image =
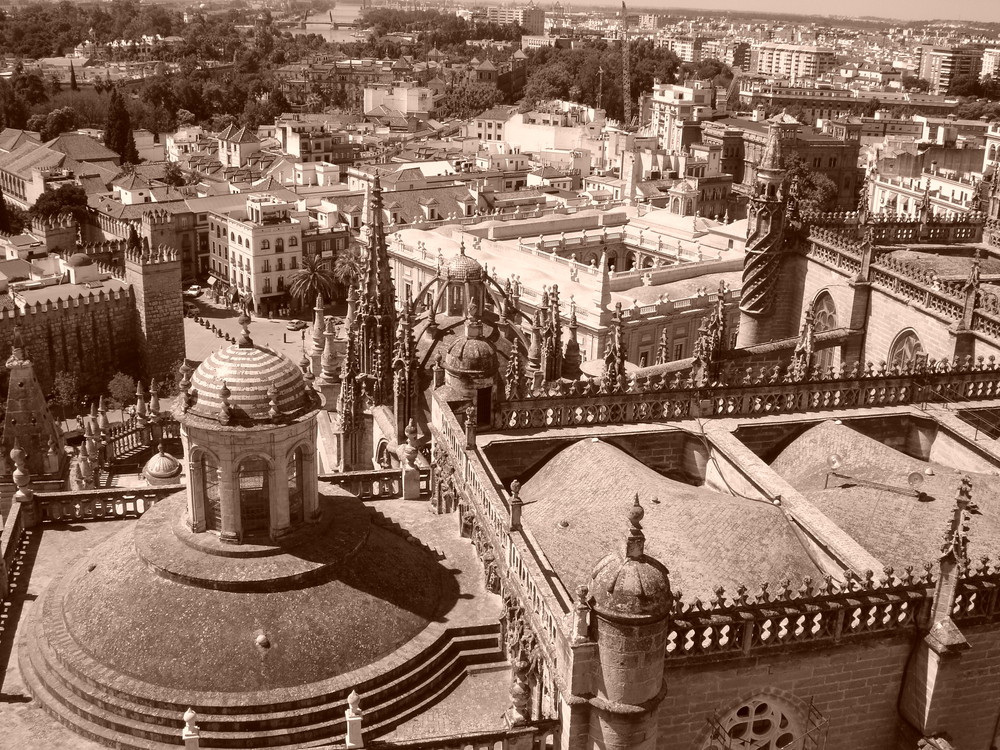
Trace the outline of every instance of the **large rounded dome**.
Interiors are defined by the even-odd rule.
[[[444,366],[447,371],[453,374],[483,377],[493,375],[497,369],[497,351],[490,342],[480,338],[463,336],[456,339],[447,350],[444,359]]]
[[[236,423],[250,421],[270,421],[272,390],[280,414],[293,415],[314,404],[300,369],[286,357],[264,347],[232,345],[211,354],[196,370],[192,377],[191,392],[195,400],[187,413],[218,421],[223,399],[222,394],[224,386],[228,391],[227,399],[232,420]]]
[[[66,262],[69,267],[79,267],[88,266],[93,264],[93,259],[84,253],[76,253],[68,257]]]

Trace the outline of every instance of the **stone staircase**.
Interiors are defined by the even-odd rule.
[[[144,690],[129,690],[134,681],[92,660],[75,641],[67,628],[58,605],[59,589],[49,589],[38,603],[19,649],[19,665],[27,688],[44,709],[75,732],[110,747],[134,750],[163,750],[181,745],[182,713],[190,706],[197,712],[202,748],[267,748],[342,741],[346,731],[344,715],[347,696],[353,688],[362,696],[365,736],[375,737],[388,733],[449,693],[465,678],[467,671],[504,662],[499,623],[450,628],[439,627],[440,632],[430,645],[394,667],[360,681],[336,680],[337,686],[325,691],[319,684],[281,693],[286,697],[261,705],[241,705],[236,695],[200,693],[190,697],[152,697],[172,693],[144,683]]]

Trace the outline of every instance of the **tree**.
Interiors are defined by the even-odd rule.
[[[959,96],[980,96],[984,92],[977,76],[957,76],[950,81],[947,92],[948,95]]]
[[[79,185],[67,183],[62,185],[56,190],[46,189],[39,197],[29,212],[32,217],[45,218],[51,218],[65,212],[71,213],[81,226],[87,219],[87,197],[83,188]]]
[[[901,79],[902,89],[923,92],[929,91],[930,83],[928,80],[914,76],[908,76],[904,75]]]
[[[196,121],[196,117],[193,113],[186,109],[181,108],[176,111],[176,118],[178,127],[183,127],[193,125]]]
[[[177,162],[168,162],[167,166],[165,167],[163,181],[168,185],[175,187],[180,187],[187,184],[185,176],[180,166]]]
[[[80,386],[79,379],[76,373],[65,371],[58,371],[55,376],[53,384],[53,399],[60,408],[61,418],[65,421],[80,402]]]
[[[78,114],[74,108],[70,106],[55,109],[45,116],[44,121],[40,129],[40,137],[43,142],[48,141],[63,133],[75,130],[79,125],[79,118]]]
[[[810,212],[825,212],[834,210],[838,204],[839,191],[837,185],[829,177],[822,173],[813,171],[803,159],[796,154],[785,158],[786,182],[790,185],[795,183],[800,210]]]
[[[287,289],[290,295],[304,307],[310,307],[318,295],[322,295],[325,300],[332,298],[335,290],[336,280],[334,274],[330,269],[327,260],[316,254],[303,256],[302,267],[290,275]]]
[[[134,378],[122,372],[117,372],[109,382],[107,388],[111,401],[112,408],[120,409],[134,400],[136,392],[136,382]]]
[[[130,117],[120,93],[117,88],[112,87],[104,133],[104,145],[118,154],[124,163],[136,164],[139,160],[132,131]]]
[[[70,90],[75,92],[79,90],[76,76],[75,69],[71,61],[70,70]]]
[[[467,82],[454,87],[445,96],[439,111],[440,116],[468,119],[493,107],[503,100],[503,94],[495,85]]]
[[[337,254],[333,268],[333,275],[338,285],[345,289],[356,283],[360,278],[363,271],[363,257],[359,246],[351,245],[345,250]]]

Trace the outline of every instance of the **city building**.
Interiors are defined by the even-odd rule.
[[[753,46],[751,54],[756,56],[756,62],[752,63],[754,71],[760,74],[794,82],[806,79],[814,79],[835,69],[837,60],[833,48],[813,45],[787,44],[767,42]]]
[[[930,82],[929,94],[945,94],[954,80],[961,78],[971,78],[978,81],[982,67],[984,52],[981,47],[941,47],[924,45],[920,49],[919,77]]]
[[[531,2],[527,6],[517,7],[512,5],[504,6],[491,6],[486,9],[486,17],[487,21],[503,25],[520,25],[528,35],[543,35],[545,31],[545,10]]]
[[[660,147],[669,151],[684,151],[687,146],[700,140],[701,120],[710,118],[714,112],[715,89],[708,81],[694,81],[689,84],[666,84],[657,79],[653,83],[651,127],[658,139]]]

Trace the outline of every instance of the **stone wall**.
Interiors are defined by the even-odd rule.
[[[185,357],[185,345],[183,321],[183,301],[181,291],[181,265],[177,251],[162,247],[149,253],[125,253],[125,281],[134,287],[137,316],[136,342],[143,379],[162,380],[174,376],[177,363]]]
[[[0,352],[5,357],[11,351],[14,329],[19,328],[29,357],[33,362],[36,375],[45,394],[51,389],[55,374],[63,370],[78,373],[82,392],[103,391],[114,372],[120,371],[133,375],[139,375],[135,355],[135,303],[129,291],[117,293],[102,292],[50,305],[37,305],[24,312],[6,311],[0,314]],[[7,374],[5,369],[0,371],[5,382]]]

